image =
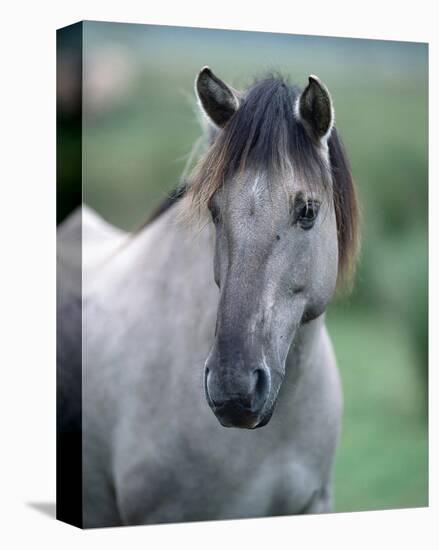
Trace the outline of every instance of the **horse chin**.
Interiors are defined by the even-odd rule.
[[[232,423],[226,420],[218,418],[219,421],[222,426],[226,428],[248,429],[255,429],[260,426],[257,420],[253,421],[245,420],[239,421],[235,421]]]
[[[250,411],[249,409],[238,406],[229,406],[225,407],[218,407],[214,406],[212,410],[220,424],[225,428],[235,428],[251,430],[258,427],[261,419],[261,415]]]
[[[231,428],[244,429],[253,430],[265,426],[269,421],[271,417],[271,413],[260,420],[250,421],[246,420],[230,423],[226,420],[218,419],[221,425],[226,428]]]
[[[248,429],[251,430],[261,427],[267,424],[272,415],[272,410],[262,412],[261,414],[249,414],[247,410],[243,410],[237,407],[234,412],[225,413],[221,408],[215,407],[214,406],[213,411],[217,419],[222,426],[228,428]]]
[[[271,407],[271,408],[264,411],[258,416],[249,416],[245,415],[241,416],[236,416],[232,419],[219,415],[217,410],[215,411],[215,415],[220,423],[223,427],[253,430],[267,425],[271,418],[275,407]]]

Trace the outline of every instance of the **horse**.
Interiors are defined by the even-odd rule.
[[[312,75],[303,90],[276,74],[258,79],[244,91],[235,90],[205,66],[196,77],[195,90],[205,129],[206,149],[191,173],[142,228],[132,235],[121,232],[84,205],[58,228],[59,261],[68,273],[68,260],[62,253],[82,228],[83,263],[82,268],[82,354],[63,353],[58,367],[69,372],[74,361],[82,361],[83,526],[94,527],[230,519],[331,512],[332,508],[332,472],[342,416],[342,390],[335,357],[325,323],[325,310],[338,289],[350,286],[358,244],[358,211],[355,187],[345,149],[335,127],[333,102],[325,84]],[[60,315],[66,315],[61,330],[71,338],[68,314],[71,297],[59,279]],[[69,391],[65,386],[63,394],[68,401]]]

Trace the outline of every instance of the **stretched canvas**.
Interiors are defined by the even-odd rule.
[[[420,507],[428,505],[427,368],[428,44],[87,21],[58,30],[57,38],[57,518],[84,528]]]

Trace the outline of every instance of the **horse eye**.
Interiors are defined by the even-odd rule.
[[[301,208],[299,212],[298,219],[299,223],[303,229],[309,229],[313,226],[319,211],[319,204],[315,201],[307,201]]]

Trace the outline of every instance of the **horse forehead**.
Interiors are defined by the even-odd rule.
[[[229,188],[229,205],[232,206],[236,205],[238,209],[241,207],[251,207],[255,209],[259,206],[267,206],[267,202],[275,203],[275,198],[279,199],[284,203],[288,190],[294,191],[291,182],[287,184],[288,180],[292,180],[292,177],[270,175],[269,172],[252,170],[235,177]]]
[[[260,172],[241,176],[241,180],[235,180],[226,192],[226,196],[222,206],[224,214],[226,232],[235,244],[251,243],[253,248],[257,245],[258,249],[264,247],[267,242],[271,242],[278,228],[279,223],[288,216],[288,196],[281,183],[277,181],[270,181],[267,174]]]
[[[263,171],[252,171],[235,177],[229,186],[226,186],[223,206],[231,215],[232,219],[239,220],[243,218],[255,218],[261,221],[266,218],[272,222],[277,219],[277,215],[282,217],[288,214],[291,205],[297,194],[308,194],[309,186],[303,185],[295,177],[293,173],[273,174]]]

